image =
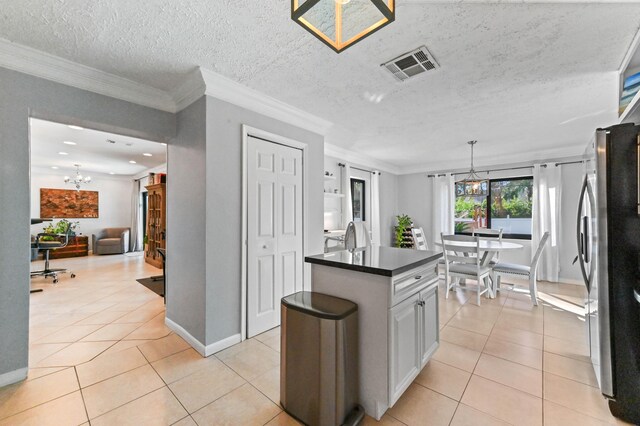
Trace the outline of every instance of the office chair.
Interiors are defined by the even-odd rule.
[[[75,274],[69,271],[65,268],[50,268],[50,251],[66,247],[68,244],[71,231],[71,227],[69,226],[64,234],[58,234],[40,233],[36,236],[35,241],[31,243],[31,247],[43,252],[44,254],[45,265],[44,270],[36,271],[32,271],[30,274],[31,279],[36,276],[51,277],[53,278],[53,284],[58,284],[58,274],[69,273],[71,278],[75,278]],[[54,240],[43,241],[41,237],[52,237]]]

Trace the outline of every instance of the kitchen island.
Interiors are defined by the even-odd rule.
[[[378,420],[401,396],[433,355],[439,344],[437,262],[443,253],[384,247],[369,247],[352,251],[346,250],[305,257],[305,262],[312,264],[312,291],[348,299],[358,304],[359,320],[359,383],[360,403],[368,414]]]

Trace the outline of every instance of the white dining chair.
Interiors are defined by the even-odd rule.
[[[415,245],[416,250],[424,250],[422,251],[428,250],[428,247],[424,232],[422,227],[416,227],[411,230]]]
[[[492,291],[489,283],[489,279],[492,269],[488,266],[482,266],[481,261],[479,242],[480,238],[476,236],[454,235],[447,235],[441,234],[445,265],[445,277],[446,291],[445,298],[448,298],[449,292],[452,288],[459,288],[467,290],[473,289],[472,286],[466,285],[463,287],[456,282],[451,281],[451,278],[473,279],[477,280],[477,286],[475,286],[477,293],[477,303],[480,307],[480,296],[483,294],[491,295]]]
[[[502,242],[503,238],[503,228],[495,229],[481,228],[477,228],[472,231],[472,236],[478,236],[483,239],[489,240],[493,240],[497,241]],[[497,252],[494,256],[490,261],[490,265],[494,265],[499,262],[500,252]]]
[[[503,262],[499,262],[493,266],[491,278],[494,286],[493,293],[497,295],[497,291],[500,291],[500,285],[501,275],[513,275],[523,277],[527,277],[529,281],[529,290],[533,304],[534,305],[538,305],[537,296],[537,269],[540,257],[549,237],[549,233],[547,230],[543,235],[539,243],[538,247],[530,265],[523,265]]]

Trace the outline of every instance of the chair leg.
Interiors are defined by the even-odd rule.
[[[537,285],[536,274],[534,273],[529,275],[529,285],[530,295],[534,306],[538,306],[537,293]]]
[[[478,279],[477,282],[477,305],[480,306],[481,304],[480,298],[481,292],[481,286],[480,284],[482,280]]]
[[[449,280],[449,276],[448,271],[449,270],[445,269],[445,284],[446,286],[445,299],[448,299],[450,289]]]

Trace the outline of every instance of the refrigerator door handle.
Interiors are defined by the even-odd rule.
[[[640,135],[638,135],[637,144],[637,212],[639,216],[640,214]]]
[[[585,175],[582,186],[580,194],[578,207],[577,212],[577,235],[578,260],[580,265],[580,269],[588,291],[590,291],[590,285],[589,278],[587,275],[584,262],[584,253],[586,249],[586,244],[588,244],[588,241],[584,241],[584,235],[582,232],[582,210],[584,203],[584,198],[586,194],[588,182],[588,177],[589,176]]]

